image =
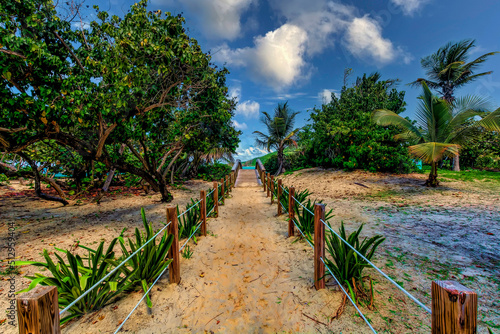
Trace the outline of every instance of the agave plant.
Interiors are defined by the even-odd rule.
[[[302,232],[307,240],[313,244],[314,224],[314,210],[315,204],[321,204],[323,201],[311,201],[309,198],[306,203],[305,200],[302,204],[305,208],[301,206],[297,205],[295,213],[295,220],[298,227]],[[325,211],[325,222],[333,217],[332,209],[328,210],[330,211]]]
[[[83,259],[78,255],[73,255],[70,251],[58,250],[66,254],[68,263],[57,253],[54,254],[57,259],[57,264],[53,262],[46,249],[42,252],[46,262],[28,261],[16,261],[15,266],[30,265],[46,268],[52,275],[51,277],[36,273],[35,276],[25,276],[32,280],[28,288],[16,293],[22,293],[35,288],[38,284],[46,286],[56,286],[58,290],[58,302],[60,308],[64,308],[74,301],[95,284],[107,275],[114,267],[112,263],[115,257],[113,249],[117,241],[115,237],[104,254],[104,242],[101,242],[96,250],[89,251],[89,258]],[[69,315],[61,319],[61,324],[81,315],[100,309],[110,303],[118,294],[127,289],[134,283],[132,278],[135,274],[135,270],[131,270],[127,275],[122,275],[122,271],[118,270],[104,282],[92,290],[68,310]]]
[[[173,261],[167,257],[173,241],[173,235],[169,234],[165,231],[158,244],[156,243],[156,239],[152,224],[147,222],[144,208],[141,208],[141,215],[145,231],[145,235],[140,232],[138,228],[135,229],[135,242],[128,238],[129,252],[122,235],[118,239],[123,253],[122,257],[115,261],[109,261],[116,266],[147,243],[140,251],[127,262],[131,269],[125,266],[120,267],[127,277],[134,273],[132,276],[134,285],[140,282],[145,294],[148,291],[151,284],[168,266]],[[146,298],[147,307],[152,307],[152,303],[148,294]]]
[[[214,209],[215,204],[214,197],[214,193],[210,194],[212,195],[206,197],[206,209],[207,215],[213,209]],[[210,193],[211,189],[210,189],[205,193]],[[212,215],[215,213],[211,213]]]
[[[195,200],[191,198],[191,202],[186,205],[186,213],[181,216],[179,220],[179,238],[188,238],[192,234],[193,234],[197,227],[201,217],[200,207],[199,204],[197,206]],[[177,214],[180,214],[179,206],[177,206]],[[190,207],[195,206],[192,208]]]
[[[364,269],[370,265],[336,235],[330,232],[325,235],[326,250],[330,258],[324,258],[326,264],[338,280],[340,284],[347,286],[354,300],[356,300],[355,292],[357,289],[355,286],[356,282],[362,281],[362,273]],[[386,238],[379,235],[360,241],[360,234],[363,228],[363,224],[354,232],[347,236],[343,221],[339,230],[339,235],[368,260],[371,260],[377,248]]]

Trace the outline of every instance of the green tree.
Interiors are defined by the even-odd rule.
[[[426,71],[427,79],[420,78],[411,84],[420,86],[421,82],[425,82],[429,88],[436,90],[441,94],[442,98],[449,103],[453,102],[455,98],[454,94],[455,90],[475,80],[480,77],[491,74],[491,71],[480,73],[476,73],[478,67],[490,57],[499,52],[489,52],[469,62],[470,54],[475,45],[475,40],[471,39],[466,39],[456,43],[451,42],[442,47],[435,53],[421,59],[421,66]],[[454,170],[460,171],[459,160],[459,155],[457,154],[454,160]]]
[[[285,159],[284,150],[286,147],[297,146],[296,137],[301,128],[294,128],[295,118],[299,112],[295,112],[290,109],[287,102],[284,103],[279,103],[272,116],[268,113],[264,111],[261,121],[267,129],[268,134],[258,131],[253,132],[257,135],[256,144],[257,145],[268,150],[275,149],[277,152],[279,166],[276,172],[276,176],[285,171],[284,166]]]
[[[305,156],[319,166],[346,169],[363,169],[371,171],[396,172],[409,172],[411,164],[406,147],[392,138],[398,132],[396,127],[382,128],[374,124],[371,119],[372,109],[385,108],[393,110],[397,113],[405,111],[404,91],[397,91],[394,87],[395,80],[380,80],[380,73],[375,73],[369,76],[358,77],[353,87],[343,87],[339,97],[333,94],[331,103],[322,105],[321,109],[315,108],[311,113],[312,123],[310,127],[306,127],[302,139],[302,143],[306,148]]]
[[[384,109],[374,110],[372,119],[378,124],[384,126],[394,125],[404,130],[394,138],[399,140],[416,141],[417,144],[409,147],[409,154],[431,165],[431,170],[425,185],[433,187],[438,186],[437,173],[438,162],[445,156],[456,156],[461,144],[472,141],[478,135],[480,128],[496,131],[500,130],[500,109],[490,113],[487,109],[487,102],[483,99],[473,96],[456,99],[450,103],[433,95],[425,82],[422,82],[423,93],[420,97],[420,103],[416,111],[416,124],[394,112]]]

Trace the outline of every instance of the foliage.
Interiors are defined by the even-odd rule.
[[[89,257],[85,260],[78,255],[74,255],[69,251],[58,250],[66,253],[67,262],[57,253],[54,254],[57,259],[57,264],[53,262],[46,249],[42,252],[46,262],[28,261],[16,261],[15,265],[33,265],[48,269],[52,276],[50,277],[37,273],[33,277],[29,276],[26,277],[32,280],[28,288],[17,292],[20,293],[28,291],[39,285],[57,286],[59,297],[59,307],[64,308],[79,297],[88,289],[108,274],[114,268],[113,264],[115,257],[113,249],[117,239],[114,239],[106,251],[107,252],[103,252],[104,243],[102,241],[96,250],[89,251]],[[61,319],[61,324],[73,318],[99,309],[110,303],[118,294],[132,286],[135,271],[131,271],[126,275],[122,275],[122,271],[118,270],[107,279],[106,283],[102,284],[95,288],[86,295],[78,302],[67,311],[71,314]]]
[[[190,259],[192,257],[193,253],[193,251],[191,250],[189,245],[186,245],[185,249],[181,252],[183,258]]]
[[[214,190],[212,189],[208,189],[206,192],[207,196],[206,199],[206,207],[207,216],[208,218],[210,212],[210,215],[214,215],[215,213],[216,212],[211,212],[212,208],[213,210],[215,206],[214,196],[214,192],[211,191]],[[213,193],[209,196],[208,195],[211,192]]]
[[[0,174],[0,185],[6,185],[10,184],[9,179],[5,174],[1,173]]]
[[[454,90],[483,76],[491,74],[491,71],[482,73],[475,73],[478,67],[490,57],[499,52],[490,52],[482,55],[472,61],[468,62],[470,55],[475,51],[471,50],[475,47],[475,40],[471,39],[466,39],[456,43],[450,42],[443,46],[435,53],[421,59],[421,67],[426,70],[427,79],[420,78],[411,84],[420,86],[421,83],[425,82],[429,88],[438,90],[444,99],[448,102],[454,101]]]
[[[461,144],[470,142],[477,137],[481,128],[496,130],[500,129],[500,108],[490,114],[487,110],[488,106],[486,100],[473,96],[469,96],[458,99],[450,104],[446,100],[440,99],[433,95],[425,82],[422,82],[423,93],[420,97],[420,103],[416,111],[417,124],[387,109],[381,109],[373,111],[373,118],[376,123],[383,126],[398,126],[404,131],[394,137],[396,139],[415,142],[417,144],[409,147],[409,154],[432,166],[426,185],[435,187],[439,184],[437,180],[437,162],[446,156],[456,156]]]
[[[228,73],[226,69],[219,70],[210,63],[211,57],[202,51],[197,41],[187,36],[183,17],[148,11],[146,0],[135,3],[123,17],[112,16],[96,7],[96,19],[85,28],[75,31],[73,23],[60,18],[51,0],[4,1],[0,5],[0,69],[2,85],[0,91],[0,150],[11,153],[32,152],[31,148],[38,143],[51,142],[50,156],[55,160],[59,151],[67,151],[74,156],[75,170],[84,174],[94,162],[102,163],[106,170],[116,169],[122,173],[128,172],[141,178],[162,194],[162,201],[170,201],[172,197],[167,188],[167,174],[173,180],[175,171],[185,170],[196,161],[191,158],[197,152],[205,154],[219,148],[234,152],[239,140],[231,120],[235,103],[229,98],[225,80]],[[35,161],[45,161],[38,157]]]
[[[198,172],[198,178],[202,179],[206,181],[218,181],[226,176],[231,173],[231,168],[229,165],[216,162],[212,164],[204,164],[199,167]]]
[[[487,131],[479,128],[479,132],[475,140],[462,146],[460,150],[460,163],[461,167],[468,168],[489,169],[500,170],[500,137],[497,132]]]
[[[336,235],[331,232],[325,234],[325,244],[326,250],[330,257],[325,257],[325,263],[330,269],[340,283],[348,287],[350,292],[356,301],[354,293],[357,289],[355,282],[362,282],[362,275],[363,269],[370,266],[370,265]],[[371,260],[377,248],[386,238],[378,235],[367,239],[366,237],[360,242],[360,234],[363,228],[363,224],[354,232],[347,236],[343,221],[339,230],[340,237],[345,240],[355,249],[367,259]]]
[[[311,199],[307,199],[307,201],[304,200],[300,205],[296,204],[295,211],[295,221],[298,227],[302,232],[307,240],[308,240],[312,243],[314,243],[312,235],[314,234],[314,210],[315,204],[320,204],[323,202],[318,200],[311,201]],[[332,208],[328,211],[325,210],[325,217],[324,221],[326,222],[333,217]]]
[[[156,239],[152,224],[147,222],[144,208],[141,208],[141,215],[146,235],[142,234],[137,227],[135,230],[135,242],[128,238],[128,243],[130,250],[128,250],[122,235],[118,238],[123,254],[120,258],[112,262],[114,266],[118,265],[146,243],[149,242],[148,244],[127,262],[131,269],[121,266],[126,276],[131,276],[135,284],[140,282],[145,294],[153,282],[168,266],[172,260],[167,257],[173,241],[173,234],[168,234],[166,230],[157,245]],[[148,307],[152,307],[152,303],[148,294],[146,297]]]
[[[266,112],[264,112],[261,121],[265,126],[268,134],[258,131],[252,132],[257,135],[256,141],[256,145],[266,149],[269,151],[272,149],[276,150],[278,159],[278,168],[276,172],[276,176],[280,174],[285,170],[283,165],[285,161],[284,150],[286,147],[297,146],[296,140],[296,136],[300,129],[300,128],[294,129],[295,118],[299,112],[293,112],[289,107],[287,102],[284,103],[279,103],[272,116]]]
[[[305,153],[304,159],[320,166],[338,168],[350,170],[355,169],[362,169],[373,171],[406,173],[410,171],[413,165],[408,156],[406,146],[393,139],[398,130],[394,127],[381,128],[372,122],[371,115],[373,110],[382,108],[393,110],[398,114],[405,110],[404,92],[395,90],[393,80],[380,81],[380,74],[376,73],[369,76],[364,75],[358,79],[353,87],[343,87],[339,97],[333,94],[331,102],[323,105],[320,109],[315,108],[311,113],[312,125],[304,129],[301,140]]]
[[[287,172],[295,171],[304,168],[312,167],[306,156],[302,152],[289,150],[288,152],[285,150],[284,154],[286,158],[283,164],[284,168]],[[264,167],[266,168],[266,172],[268,172],[272,174],[276,173],[279,167],[278,157],[277,154],[272,154],[274,155],[269,156],[264,163]]]
[[[189,238],[195,231],[198,227],[201,218],[200,205],[195,203],[198,202],[191,198],[189,203],[186,206],[186,210],[187,212],[182,215],[179,219],[179,238]],[[180,215],[179,206],[177,206],[177,215]]]

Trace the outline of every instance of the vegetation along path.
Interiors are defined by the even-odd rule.
[[[152,299],[154,307],[149,313],[145,305],[141,305],[123,329],[135,333],[201,333],[205,332],[226,333],[327,332],[332,330],[344,333],[368,333],[369,329],[348,307],[340,320],[329,321],[342,299],[341,293],[324,290],[316,291],[313,285],[313,254],[307,243],[286,239],[287,223],[282,217],[276,217],[276,206],[272,205],[256,181],[252,181],[250,173],[256,174],[254,170],[241,170],[240,185],[232,190],[232,196],[220,210],[219,218],[208,220],[208,237],[199,239],[196,246],[190,245],[194,253],[190,259],[181,258],[181,283],[169,285],[167,278],[161,279],[157,288],[153,289]],[[135,297],[129,296],[107,307],[104,311],[106,317],[99,322],[99,329],[104,332],[115,327],[127,314],[143,293],[137,292]],[[69,332],[95,332],[95,328],[89,329],[88,324],[98,319],[88,318],[68,326]]]

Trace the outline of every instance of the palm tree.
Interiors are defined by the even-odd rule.
[[[500,108],[492,112],[487,112],[488,102],[480,97],[470,96],[457,99],[450,103],[433,95],[426,83],[422,81],[423,93],[419,98],[420,102],[416,112],[417,123],[408,120],[389,110],[374,110],[373,119],[377,124],[384,126],[393,125],[398,126],[404,130],[401,134],[396,135],[395,139],[418,142],[417,144],[409,147],[409,154],[431,165],[431,171],[425,185],[435,187],[439,185],[437,178],[437,163],[445,156],[458,156],[460,145],[474,140],[481,127],[493,131],[500,131]]]
[[[261,122],[266,126],[268,134],[267,135],[259,131],[252,132],[257,135],[256,141],[256,145],[271,151],[271,149],[276,149],[278,156],[278,169],[275,175],[278,175],[284,171],[284,164],[285,160],[284,153],[284,149],[287,147],[293,146],[297,147],[296,135],[301,128],[294,129],[295,117],[300,112],[295,112],[290,109],[287,102],[283,103],[279,103],[277,107],[275,108],[273,117],[266,112],[263,112],[263,116]]]
[[[475,47],[475,40],[471,39],[466,39],[456,43],[449,43],[442,47],[435,53],[421,59],[421,65],[426,71],[427,79],[420,78],[410,84],[415,85],[420,85],[423,81],[432,89],[437,90],[447,102],[451,103],[455,100],[454,93],[455,89],[473,81],[482,76],[489,75],[492,71],[474,74],[481,63],[485,62],[487,58],[499,52],[490,52],[483,55],[468,63],[471,49]],[[457,154],[452,168],[456,171],[460,171],[459,162],[459,155]]]

